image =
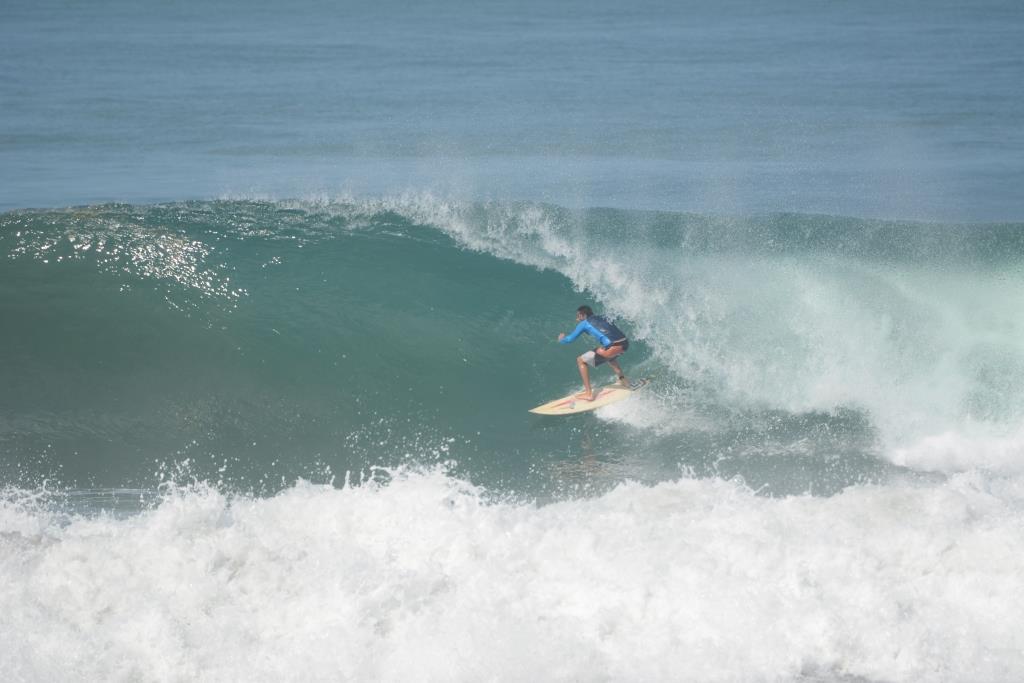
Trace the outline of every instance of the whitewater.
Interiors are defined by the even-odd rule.
[[[959,475],[939,486],[862,486],[829,498],[765,498],[727,481],[685,479],[648,488],[628,483],[599,498],[542,506],[485,501],[471,484],[435,472],[391,474],[388,483],[338,487],[301,483],[269,499],[229,498],[206,487],[168,492],[157,508],[126,520],[102,516],[59,521],[45,511],[7,501],[0,510],[4,530],[2,630],[5,644],[0,663],[11,678],[40,680],[322,680],[1013,680],[1022,665],[1022,544],[1019,482],[984,483],[977,476]]]

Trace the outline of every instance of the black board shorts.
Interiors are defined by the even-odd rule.
[[[607,359],[596,352],[602,347],[596,347],[592,350],[586,352],[580,356],[588,366],[595,368],[609,361]],[[610,345],[608,348],[617,347],[621,347],[623,353],[628,350],[629,344],[629,340],[621,340]],[[622,354],[621,353],[610,360],[617,360]]]

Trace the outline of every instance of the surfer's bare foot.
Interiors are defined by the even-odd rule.
[[[589,401],[593,401],[594,397],[592,393],[582,392],[575,395],[575,398],[584,400]]]

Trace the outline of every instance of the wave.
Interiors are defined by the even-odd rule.
[[[382,464],[457,457],[465,475],[493,483],[524,481],[551,463],[563,442],[575,456],[635,456],[628,478],[658,482],[684,469],[719,476],[737,475],[780,492],[835,490],[905,467],[920,471],[1019,470],[1024,393],[1022,228],[1019,224],[939,225],[800,215],[736,217],[598,209],[576,211],[535,203],[454,203],[423,194],[378,199],[226,200],[153,206],[110,205],[53,211],[18,211],[0,215],[1,304],[5,318],[5,415],[0,442],[20,462],[39,459],[46,474],[107,485],[150,480],[154,461],[188,457],[207,463],[210,478],[225,468],[248,485]],[[598,414],[598,422],[530,423],[523,410],[575,385],[571,352],[550,343],[583,301],[616,315],[637,341],[626,369],[656,377],[656,391]]]
[[[1024,298],[1019,225],[931,225],[786,215],[738,218],[505,203],[460,203],[413,195],[377,199],[232,199],[153,206],[113,205],[0,214],[0,586],[0,670],[17,680],[316,678],[395,679],[1004,680],[1019,678],[1021,544],[1024,344],[1016,314]],[[627,372],[655,377],[650,391],[589,416],[549,422],[524,413],[527,407],[576,386],[574,353],[553,343],[584,301],[615,315],[636,341],[625,360]]]

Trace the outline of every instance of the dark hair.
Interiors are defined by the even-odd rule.
[[[591,308],[587,305],[583,305],[577,309],[577,313],[582,313],[585,317],[589,318],[589,317],[593,316],[593,312]]]

